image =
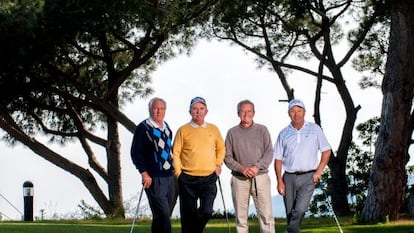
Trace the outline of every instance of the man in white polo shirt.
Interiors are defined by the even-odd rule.
[[[309,206],[310,202],[315,186],[321,179],[321,175],[329,160],[331,152],[331,147],[326,138],[322,130],[317,124],[305,121],[305,106],[301,99],[294,99],[289,102],[288,111],[291,123],[280,132],[274,147],[274,165],[277,181],[277,191],[283,196],[286,210],[287,224],[287,233],[300,233],[300,225],[305,213]],[[285,172],[282,177],[282,167]],[[319,152],[321,152],[321,158],[319,159]]]

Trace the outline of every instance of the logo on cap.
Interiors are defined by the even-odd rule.
[[[305,107],[303,101],[299,99],[292,99],[289,103],[288,110],[289,112],[291,108],[295,106],[301,107],[301,108],[305,109]]]

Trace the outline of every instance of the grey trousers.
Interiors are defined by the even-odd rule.
[[[308,208],[315,188],[313,181],[313,171],[312,173],[300,174],[290,174],[286,173],[282,176],[285,183],[285,192],[284,201],[286,210],[287,222],[287,233],[300,233],[300,226],[303,219],[304,215]]]

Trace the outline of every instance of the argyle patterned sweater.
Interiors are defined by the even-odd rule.
[[[173,175],[172,146],[172,134],[171,130],[166,122],[163,122],[166,126],[164,130],[154,127],[150,120],[146,119],[136,126],[134,134],[131,149],[131,157],[134,164],[140,173],[147,171],[151,177],[160,177]]]

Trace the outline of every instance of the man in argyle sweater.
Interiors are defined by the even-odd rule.
[[[168,125],[164,120],[166,109],[166,102],[160,98],[152,98],[148,104],[150,117],[138,124],[135,130],[131,150],[131,157],[134,164],[142,176],[142,184],[145,190],[153,216],[151,231],[153,233],[172,233],[171,229],[170,212],[172,208],[172,203],[174,192],[174,183],[172,153],[172,132]]]

